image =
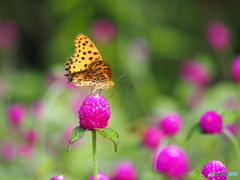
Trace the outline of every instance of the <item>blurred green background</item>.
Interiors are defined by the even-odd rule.
[[[105,62],[111,66],[113,82],[124,73],[128,75],[116,81],[130,85],[134,85],[134,88],[117,84],[103,95],[109,98],[112,114],[108,125],[119,133],[120,137],[119,151],[115,153],[111,143],[99,136],[98,141],[98,163],[100,171],[111,175],[111,169],[118,160],[126,158],[132,160],[136,166],[138,173],[138,179],[168,179],[162,175],[152,173],[151,151],[141,145],[141,138],[142,130],[148,126],[157,126],[157,121],[162,114],[169,111],[175,111],[182,115],[183,127],[179,134],[166,140],[171,143],[177,144],[183,148],[188,155],[190,163],[190,170],[200,168],[208,161],[214,159],[224,162],[230,172],[239,172],[239,164],[236,160],[236,152],[231,143],[220,135],[195,135],[187,143],[186,138],[189,129],[198,122],[202,113],[207,110],[220,110],[228,108],[229,99],[233,99],[235,106],[230,108],[239,110],[239,93],[238,84],[234,82],[230,74],[230,66],[233,58],[239,54],[240,44],[240,23],[239,19],[240,11],[240,1],[200,0],[190,1],[186,0],[176,1],[151,0],[147,1],[140,0],[126,1],[95,0],[91,1],[77,0],[62,1],[32,0],[23,1],[0,1],[0,88],[1,104],[0,145],[10,141],[18,147],[26,141],[20,136],[25,130],[34,129],[39,136],[38,141],[34,144],[31,155],[21,155],[18,149],[13,159],[6,159],[2,152],[0,167],[0,179],[9,180],[48,179],[54,176],[62,174],[68,180],[87,179],[92,173],[91,137],[89,132],[79,144],[73,147],[70,152],[66,153],[68,145],[63,139],[66,128],[77,126],[79,121],[77,111],[85,97],[90,94],[90,88],[75,88],[65,83],[64,70],[64,63],[74,54],[74,39],[77,34],[82,33],[91,38],[98,48]],[[195,60],[205,65],[211,74],[211,80],[203,89],[184,79],[180,72],[181,63],[188,59]],[[230,34],[230,41],[227,47],[221,50],[215,49],[208,43],[206,36],[207,26],[214,21],[219,21],[225,24]],[[8,106],[15,102],[23,104],[26,109],[26,115],[19,130],[13,129],[9,123],[7,112]],[[37,101],[42,107],[35,112],[33,107]]]

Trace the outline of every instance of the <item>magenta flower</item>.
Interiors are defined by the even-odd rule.
[[[1,149],[1,154],[5,160],[6,159],[7,161],[11,161],[16,157],[17,153],[17,148],[15,143],[11,141],[5,141],[0,143],[2,144],[0,145]]]
[[[132,162],[125,160],[126,161],[122,161],[118,163],[113,171],[113,180],[137,180],[137,173],[135,167]]]
[[[201,173],[209,180],[223,180],[227,179],[227,176],[225,175],[220,175],[222,176],[216,175],[216,177],[214,173],[227,173],[227,169],[224,164],[223,165],[220,161],[212,160],[210,161],[206,164],[204,166],[202,169]]]
[[[17,41],[19,34],[19,29],[15,22],[11,20],[6,20],[0,23],[0,46],[4,47],[8,47],[12,45]]]
[[[115,27],[113,23],[110,20],[106,19],[99,19],[93,23],[92,30],[93,35],[95,39],[101,42],[107,42],[111,41],[114,37],[116,33]]]
[[[162,117],[159,122],[159,126],[164,133],[165,134],[171,136],[172,136],[179,132],[182,126],[182,122],[181,117],[179,114],[172,112],[170,113],[168,113],[163,116]]]
[[[20,145],[18,149],[18,152],[22,155],[26,157],[31,157],[33,153],[33,147],[29,144],[25,143],[25,144]]]
[[[81,128],[86,129],[94,130],[96,128],[103,128],[107,126],[108,125],[108,121],[110,117],[111,111],[110,113],[110,108],[107,100],[105,97],[101,96],[98,94],[94,94],[87,97],[86,98],[80,108],[79,113],[78,111],[80,122],[79,120],[80,126]]]
[[[240,55],[239,55],[235,57],[232,62],[231,67],[231,74],[234,80],[237,80],[235,81],[240,82]]]
[[[110,180],[110,179],[106,174],[102,173],[98,173],[98,180]],[[94,180],[94,176],[92,176],[87,180]]]
[[[30,129],[26,131],[24,135],[27,142],[32,145],[33,144],[34,144],[38,141],[39,137],[39,135],[37,131],[33,129]]]
[[[63,175],[59,175],[61,176],[55,176],[48,180],[64,180]]]
[[[25,108],[22,104],[18,103],[14,103],[10,105],[9,106],[7,110],[7,112],[8,118],[10,122],[13,127],[18,127],[21,123],[25,117],[26,112]]]
[[[222,131],[222,119],[221,114],[220,116],[217,112],[213,111],[208,111],[206,112],[205,112],[202,116],[200,120],[200,127],[201,127],[203,132],[208,133],[214,134],[217,133],[221,133]]]
[[[164,148],[160,151],[156,158],[155,165],[156,170],[159,172],[164,173],[171,178],[177,178],[181,177],[187,173],[189,168],[188,158],[186,154],[182,149],[177,146],[172,145]]]
[[[203,86],[207,85],[211,80],[211,74],[208,68],[208,67],[201,63],[197,61],[191,60],[187,60],[183,62],[180,69],[180,72],[183,79],[190,82],[198,85]]]
[[[224,50],[229,47],[230,41],[230,34],[228,29],[226,25],[219,21],[214,21],[209,24],[207,28],[206,37],[208,42],[213,49],[221,51],[222,50]]]
[[[163,134],[158,128],[152,127],[148,127],[147,129],[146,127],[144,134],[142,142],[144,146],[148,147],[149,148],[154,150],[158,147],[159,143],[163,140]]]

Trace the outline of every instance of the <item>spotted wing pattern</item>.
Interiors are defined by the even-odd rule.
[[[65,63],[65,68],[66,72],[65,76],[69,79],[68,80],[69,83],[73,83],[77,86],[90,86],[95,88],[96,89],[106,89],[113,86],[114,82],[110,80],[111,78],[111,71],[110,67],[107,63],[103,61],[101,56],[99,52],[93,42],[86,36],[82,34],[78,34],[75,40],[75,52],[73,56]]]

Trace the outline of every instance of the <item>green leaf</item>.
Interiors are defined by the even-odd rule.
[[[73,142],[78,140],[83,137],[84,134],[87,130],[88,129],[84,129],[79,126],[75,127],[71,133],[71,134],[69,142],[70,143],[68,147],[68,150],[66,151],[69,151]]]
[[[226,110],[222,110],[220,113],[223,119],[224,124],[229,124],[236,120],[237,120],[238,113],[236,112],[238,111],[227,109]]]
[[[188,179],[191,180],[206,180],[205,176],[201,174],[200,169],[197,169],[188,174]]]
[[[193,133],[197,132],[198,133],[202,133],[202,130],[199,124],[200,123],[198,123],[194,125],[190,130],[187,136],[187,140],[191,140],[190,139]]]
[[[116,153],[117,152],[117,148],[119,143],[119,137],[118,133],[114,130],[110,128],[97,128],[96,130],[104,137],[110,140],[114,143],[114,148]]]

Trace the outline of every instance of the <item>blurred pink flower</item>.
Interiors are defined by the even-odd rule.
[[[26,131],[25,132],[24,136],[26,141],[30,144],[32,145],[36,143],[39,139],[39,135],[37,131],[33,129],[30,129]]]
[[[110,179],[106,174],[102,173],[98,173],[98,180],[110,180]],[[88,180],[94,180],[94,176],[93,174],[91,177],[90,176]]]
[[[155,150],[161,142],[162,141],[164,136],[162,132],[163,131],[161,131],[156,127],[149,127],[145,129],[144,135],[142,141],[143,145],[153,150]]]
[[[14,127],[19,127],[21,123],[25,117],[26,111],[25,107],[20,103],[14,103],[10,105],[9,106],[7,110],[7,115],[11,125]]]
[[[18,152],[22,155],[26,157],[31,157],[33,153],[33,147],[29,144],[25,144],[27,143],[20,145]]]
[[[114,37],[116,33],[115,27],[113,23],[110,20],[106,19],[99,19],[94,22],[92,27],[92,31],[94,38],[100,42],[105,42],[103,43],[111,41]]]
[[[175,145],[171,145],[164,147],[158,154],[154,159],[155,165],[155,169],[159,172],[164,173],[170,177],[171,178],[177,178],[181,177],[187,173],[189,168],[188,158],[184,150]]]
[[[159,123],[159,128],[162,130],[165,135],[172,136],[177,134],[181,129],[182,125],[182,121],[181,116],[177,113],[174,112],[170,112],[165,114],[160,118]]]
[[[214,21],[210,23],[207,28],[206,35],[207,40],[213,49],[221,51],[222,50],[224,50],[229,47],[230,41],[230,34],[228,29],[226,25],[219,21]]]
[[[235,81],[240,82],[240,55],[239,55],[235,57],[232,62],[231,67],[231,74],[234,80],[237,80]]]
[[[64,180],[64,179],[63,175],[59,175],[61,176],[55,176],[48,180]]]
[[[232,123],[227,125],[227,129],[228,129],[231,134],[232,132],[232,135],[236,136],[238,132],[240,127],[239,126],[238,122],[235,121],[233,122]]]
[[[122,161],[118,162],[118,163],[113,171],[113,178],[111,179],[116,180],[137,180],[137,173],[136,169],[134,165],[131,161],[127,160]]]
[[[182,78],[186,80],[187,81],[194,83],[198,85],[204,86],[208,84],[211,80],[211,74],[208,68],[208,67],[201,63],[197,61],[191,60],[187,60],[183,62],[181,66],[180,71]]]
[[[0,46],[4,47],[8,47],[12,45],[17,41],[19,34],[19,29],[15,22],[11,20],[6,20],[1,22],[0,23]]]
[[[132,40],[129,45],[129,52],[130,58],[136,61],[143,61],[148,59],[150,55],[150,47],[149,43],[144,39],[142,38],[138,38],[133,40]]]
[[[13,141],[8,140],[1,142],[1,146],[0,144],[1,150],[1,154],[5,160],[6,159],[8,161],[12,161],[16,156],[17,151],[16,149],[16,145]]]
[[[41,100],[37,99],[38,100],[33,101],[31,105],[31,108],[34,118],[38,120],[42,118],[43,112],[43,102]]]

